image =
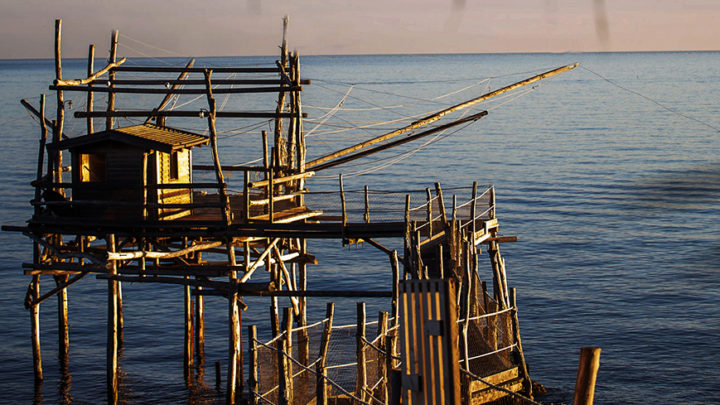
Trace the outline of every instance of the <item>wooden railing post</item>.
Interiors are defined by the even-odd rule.
[[[316,363],[316,375],[317,379],[316,384],[316,405],[328,405],[327,379],[326,370],[327,353],[332,330],[333,317],[334,313],[334,303],[331,302],[327,304],[326,313],[326,322],[324,326],[319,351],[319,357]]]
[[[366,309],[364,302],[357,302],[357,309],[356,344],[357,367],[356,365],[356,389],[354,394],[363,401],[365,401],[366,393],[367,377],[366,373],[365,338]]]
[[[601,352],[601,348],[597,347],[583,347],[580,351],[580,357],[573,405],[592,405],[594,401],[594,394],[597,374],[600,363],[599,361]]]

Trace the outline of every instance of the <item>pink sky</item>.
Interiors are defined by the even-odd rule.
[[[63,53],[65,57],[86,57],[88,43],[96,43],[98,56],[108,48],[110,30],[117,27],[121,34],[120,56],[210,56],[275,54],[281,35],[281,17],[290,15],[289,45],[303,54],[535,52],[697,50],[720,50],[720,0],[367,0],[71,0],[3,0],[0,6],[0,58],[51,58],[53,53],[54,19],[63,18]],[[151,48],[132,39],[156,46]]]

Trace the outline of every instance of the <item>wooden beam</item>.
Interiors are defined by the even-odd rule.
[[[84,111],[77,111],[73,114],[75,118],[100,117],[145,117],[152,115],[170,117],[196,117],[205,118],[209,112],[202,110],[191,111],[183,110],[172,110],[154,111],[150,110],[142,111],[122,111],[115,110],[111,111],[94,111],[90,112]],[[263,118],[267,119],[280,117],[285,118],[291,118],[296,115],[292,113],[255,112],[243,112],[219,111],[215,114],[217,118]],[[303,113],[303,117],[307,117],[307,114]]]
[[[485,94],[481,96],[456,105],[437,112],[410,124],[404,127],[374,138],[313,160],[306,164],[306,168],[312,168],[332,159],[342,156],[360,149],[386,140],[439,120],[448,114],[477,104],[490,98],[532,83],[550,76],[569,70],[573,69],[579,65],[575,64],[558,68],[532,77],[491,92]]]
[[[303,179],[305,178],[314,176],[315,172],[311,171],[307,171],[309,172],[300,173],[292,175],[276,178],[273,179],[273,185],[280,184],[299,179]],[[261,187],[269,185],[269,180],[259,180],[261,181],[251,182],[248,185],[248,187]]]
[[[322,170],[328,168],[379,152],[403,144],[416,140],[421,138],[456,126],[465,123],[477,120],[487,115],[487,110],[482,112],[465,117],[410,136],[369,149],[343,157],[339,157],[334,160],[320,158],[315,160],[322,160],[327,162],[323,164],[319,164],[311,166],[312,162],[308,163],[308,167],[311,167],[316,171]],[[348,154],[338,152],[340,156]]]
[[[90,87],[83,85],[54,85],[49,87],[50,90],[85,92],[115,93],[138,94],[165,94],[170,95],[179,94],[194,95],[207,93],[204,89],[182,88],[154,88],[132,87]],[[301,86],[295,86],[291,87],[247,87],[221,88],[213,89],[213,94],[234,94],[257,93],[274,93],[281,92],[302,91]]]
[[[171,89],[174,90],[178,88],[182,84],[184,84],[184,80],[187,76],[189,72],[182,72],[174,82]],[[168,93],[161,102],[156,109],[158,111],[163,110],[172,99],[173,93]],[[157,116],[148,116],[145,121],[145,124],[148,124],[154,118],[159,121]],[[190,68],[194,65],[195,59],[191,59],[186,65],[186,68]],[[113,80],[112,84],[118,84],[118,80]],[[201,82],[204,84],[204,81]]]
[[[204,67],[194,67],[190,68],[174,67],[141,66],[120,66],[112,69],[117,72],[136,72],[159,73],[191,72],[198,73],[202,73],[207,69]],[[275,67],[268,67],[264,68],[258,67],[249,68],[229,67],[216,67],[211,69],[216,73],[279,73],[279,68]]]
[[[72,80],[63,80],[60,78],[54,80],[54,86],[50,87],[58,87],[50,89],[55,90],[61,87],[66,87],[83,86],[92,82],[113,68],[123,64],[126,60],[126,58],[122,58],[121,60],[112,62],[110,63],[104,68],[86,78],[82,79]],[[59,90],[65,90],[64,88]],[[96,91],[91,89],[90,91]]]

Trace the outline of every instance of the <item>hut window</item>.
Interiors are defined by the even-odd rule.
[[[171,180],[175,180],[179,179],[179,155],[178,151],[173,151],[170,153],[169,172],[170,178]]]
[[[106,154],[80,154],[80,161],[81,171],[80,169],[81,182],[102,182],[106,180]]]

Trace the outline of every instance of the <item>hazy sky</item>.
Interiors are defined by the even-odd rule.
[[[624,51],[655,50],[720,50],[720,0],[203,0],[0,0],[0,58],[51,58],[53,53],[54,19],[63,18],[63,53],[65,57],[86,57],[88,43],[96,43],[98,56],[108,48],[110,29],[120,29],[120,56],[210,56],[275,54],[281,37],[281,17],[287,14],[290,18],[289,44],[303,54],[511,52]]]

